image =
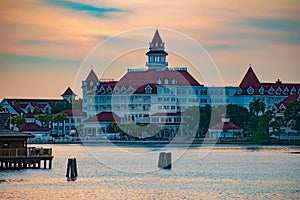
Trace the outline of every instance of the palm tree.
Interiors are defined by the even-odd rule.
[[[257,118],[259,116],[257,115],[261,112],[264,113],[266,106],[266,105],[262,100],[258,98],[259,99],[256,99],[253,101],[249,103],[250,112],[256,114]]]

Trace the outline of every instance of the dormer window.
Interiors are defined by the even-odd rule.
[[[285,107],[283,104],[281,104],[280,109],[281,112],[284,112],[286,108]]]
[[[173,86],[174,85],[178,82],[173,78],[171,82],[172,82]]]
[[[122,84],[121,91],[123,93],[127,92],[126,91],[126,87],[123,85]]]
[[[114,92],[115,94],[119,93],[119,88],[116,86],[115,85]]]
[[[295,87],[293,87],[290,92],[290,94],[295,94],[296,92],[296,91]]]
[[[298,91],[298,94],[300,94],[300,88]]]
[[[110,86],[108,86],[107,89],[107,93],[110,94],[112,93],[112,90]]]
[[[97,86],[100,86],[100,81],[98,81],[97,84]]]
[[[164,82],[166,84],[170,83],[169,82],[167,78],[166,78]]]
[[[151,94],[152,92],[152,87],[149,85],[147,85],[145,89],[145,93],[147,94]]]
[[[273,94],[274,92],[274,90],[272,86],[268,91],[268,94]]]
[[[286,86],[282,93],[285,95],[288,95],[289,90],[288,89]]]
[[[276,94],[279,95],[281,92],[282,90],[279,86],[276,90]]]
[[[158,84],[161,84],[162,82],[159,78],[157,81]]]
[[[251,95],[254,93],[254,90],[252,86],[250,86],[249,88],[248,86],[247,93]]]
[[[156,41],[155,46],[158,47],[158,42],[157,43]]]
[[[264,93],[264,88],[262,87],[259,89],[259,92],[262,96]]]
[[[134,89],[131,84],[128,88],[128,90],[131,94],[134,90]]]
[[[94,82],[92,81],[90,81],[90,85],[91,87],[94,86]]]
[[[100,92],[101,94],[105,94],[105,88],[102,86],[101,85]]]

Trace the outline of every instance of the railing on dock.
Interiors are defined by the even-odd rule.
[[[41,148],[31,147],[27,147],[27,151],[25,152],[26,149],[24,148],[16,148],[4,149],[0,149],[0,157],[22,157],[22,156],[26,157],[30,157],[47,156],[52,156],[52,148]]]

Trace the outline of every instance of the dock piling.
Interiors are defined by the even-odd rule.
[[[169,152],[161,152],[159,155],[158,167],[164,169],[171,169],[171,164],[172,166],[171,159],[171,153]]]
[[[68,181],[72,181],[70,180],[74,181],[76,180],[78,175],[77,170],[77,165],[76,158],[69,158],[67,163],[67,167],[66,176]]]

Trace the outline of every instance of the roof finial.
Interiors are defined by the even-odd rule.
[[[93,65],[91,65],[91,69],[93,69]]]
[[[249,65],[250,69],[252,66],[250,63]]]

